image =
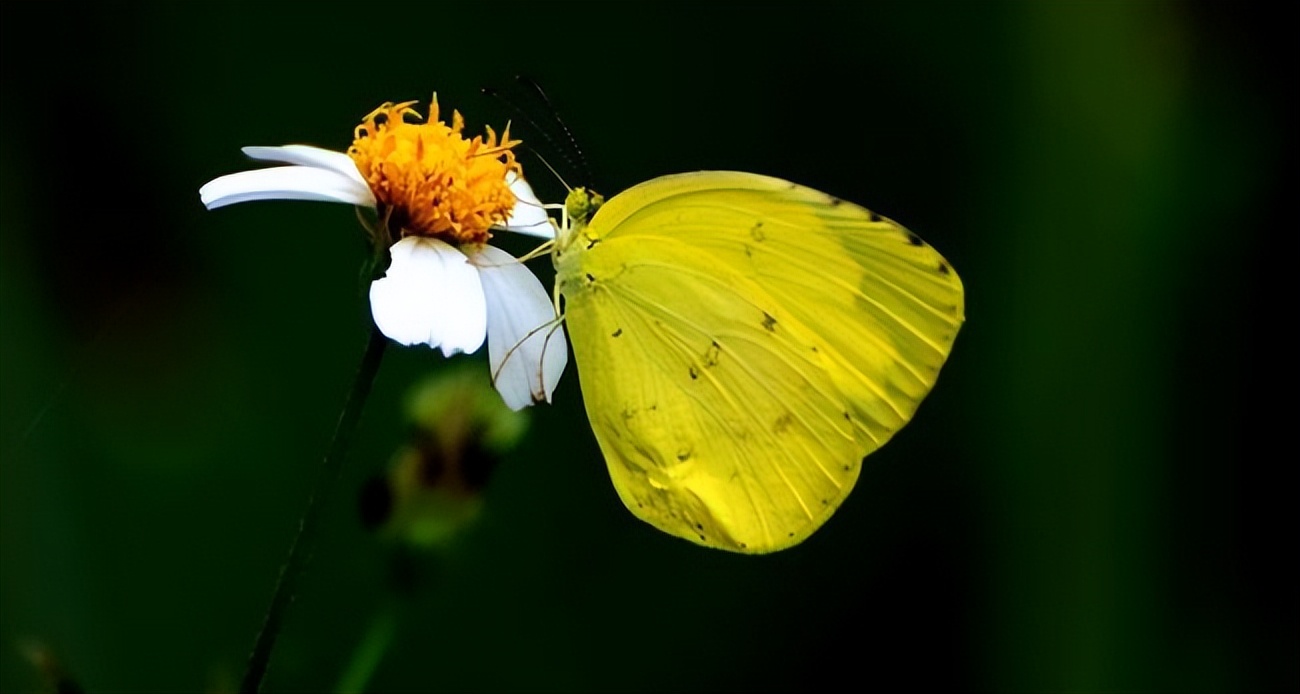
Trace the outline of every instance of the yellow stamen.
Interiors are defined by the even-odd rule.
[[[439,109],[435,94],[426,123],[407,123],[406,116],[421,117],[411,106],[417,102],[386,103],[368,115],[355,130],[354,141],[348,152],[378,200],[381,215],[389,213],[392,226],[403,236],[411,235],[436,237],[456,245],[485,243],[490,237],[489,227],[505,222],[517,201],[505,182],[506,172],[523,175],[511,149],[520,142],[510,140],[508,125],[499,142],[496,133],[488,126],[486,135],[467,140],[461,134],[465,122],[459,111],[454,111],[450,128],[439,119]]]

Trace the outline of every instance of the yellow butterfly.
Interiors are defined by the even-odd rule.
[[[800,543],[825,523],[855,485],[863,459],[907,423],[934,384],[965,316],[961,279],[940,254],[902,226],[852,203],[780,179],[739,172],[699,172],[661,177],[634,187],[607,201],[583,188],[572,191],[552,254],[588,416],[620,498],[635,515],[663,531],[706,546],[746,553],[770,553]]]

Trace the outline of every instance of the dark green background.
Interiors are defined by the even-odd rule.
[[[241,670],[363,346],[368,314],[359,274],[365,243],[348,207],[311,203],[257,203],[206,213],[196,191],[207,179],[248,167],[238,147],[304,142],[343,150],[358,119],[382,101],[439,97],[480,129],[512,114],[477,91],[527,73],[545,86],[596,169],[595,187],[609,194],[665,173],[724,167],[784,177],[862,204],[902,221],[943,252],[966,282],[968,321],[936,389],[908,428],[867,463],[857,488],[834,518],[805,544],[771,557],[743,557],[705,550],[658,533],[621,508],[587,425],[573,368],[486,492],[486,516],[408,604],[372,689],[786,689],[833,686],[1083,690],[1229,690],[1300,687],[1295,462],[1283,442],[1294,415],[1294,218],[1279,176],[1295,153],[1294,21],[1236,5],[1101,1],[850,5],[541,4],[453,3],[27,5],[0,6],[3,134],[0,149],[0,689],[23,692],[44,686],[20,649],[42,643],[90,690],[228,690]],[[400,405],[407,385],[445,362],[427,349],[389,351],[310,573],[292,610],[267,682],[268,690],[329,689],[389,589],[384,550],[360,528],[351,498],[405,437]],[[542,197],[558,201],[562,188],[524,155]]]

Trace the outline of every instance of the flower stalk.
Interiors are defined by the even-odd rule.
[[[328,449],[319,468],[314,488],[276,585],[274,593],[252,651],[239,691],[250,694],[260,691],[275,643],[281,630],[286,612],[295,595],[297,583],[307,568],[318,537],[323,514],[334,492],[354,433],[381,362],[388,340],[377,328],[372,327],[367,345]]]

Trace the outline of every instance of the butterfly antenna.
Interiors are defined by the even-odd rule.
[[[574,156],[577,160],[578,168],[583,177],[583,183],[591,186],[592,178],[588,162],[571,130],[559,115],[559,111],[539,84],[530,78],[519,74],[515,79],[533,90],[546,106],[550,115],[565,137]]]
[[[539,133],[552,150],[560,153],[571,168],[580,170],[579,166],[567,151],[565,147],[560,146],[555,137],[548,128],[544,128],[530,114],[495,89],[485,86],[481,91],[485,95],[496,99],[502,103]],[[555,169],[547,162],[546,166],[554,173]],[[537,154],[537,150],[533,148],[528,148],[533,154]],[[539,155],[539,159],[545,162]]]
[[[565,187],[567,192],[572,192],[573,189],[559,173],[546,159],[543,155],[534,148],[524,144],[523,147],[538,159],[560,182]]]

